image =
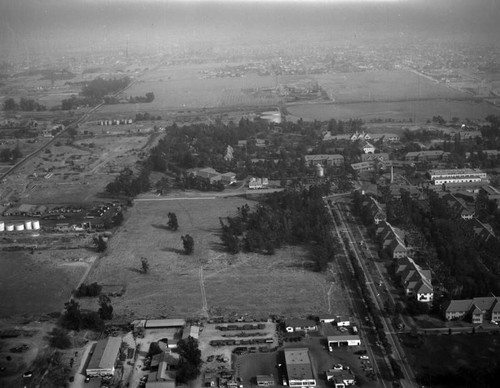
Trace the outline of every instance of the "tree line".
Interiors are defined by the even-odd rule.
[[[329,194],[331,185],[327,182],[321,185],[315,185],[299,190],[287,190],[266,195],[264,199],[253,209],[246,205],[239,207],[237,216],[220,219],[222,232],[221,237],[222,242],[229,253],[248,252],[253,252],[271,255],[275,253],[275,250],[285,245],[292,245],[303,244],[309,247],[313,270],[319,271],[327,268],[328,263],[334,259],[337,248],[337,243],[332,236],[330,227],[331,221],[322,197]]]
[[[3,107],[4,111],[44,111],[47,109],[45,105],[43,105],[32,99],[21,97],[18,103],[14,98],[7,98],[4,102]]]

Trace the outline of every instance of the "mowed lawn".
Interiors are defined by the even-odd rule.
[[[312,313],[328,312],[328,302],[332,312],[345,313],[344,298],[336,286],[327,281],[324,275],[304,270],[302,266],[306,254],[299,248],[292,247],[283,249],[273,256],[250,254],[229,255],[223,251],[218,233],[220,229],[219,218],[235,214],[238,206],[255,203],[239,197],[207,199],[191,199],[156,200],[137,202],[128,211],[125,223],[110,241],[107,255],[97,263],[87,282],[96,281],[101,284],[114,284],[126,286],[124,296],[111,299],[116,314],[122,318],[157,317],[195,317],[207,314],[250,314],[260,317],[271,313],[302,316]],[[193,255],[187,256],[183,253],[181,237],[188,233],[194,238],[195,250]],[[176,213],[180,226],[178,231],[173,232],[166,229],[168,211]],[[141,257],[147,258],[150,268],[147,274],[141,273]]]

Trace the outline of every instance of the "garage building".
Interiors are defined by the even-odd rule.
[[[344,346],[357,346],[361,345],[361,341],[359,335],[341,335],[337,336],[328,336],[327,338],[329,350],[331,351],[335,348],[341,347]]]

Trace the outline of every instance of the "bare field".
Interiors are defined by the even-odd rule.
[[[221,250],[219,236],[219,218],[234,214],[237,207],[252,202],[245,199],[232,197],[211,199],[180,199],[160,201],[137,202],[128,212],[127,220],[110,242],[107,256],[100,259],[89,277],[88,282],[96,281],[102,284],[124,284],[126,288],[124,296],[111,300],[117,315],[123,318],[150,317],[203,316],[209,313],[216,314],[247,313],[251,315],[261,317],[271,313],[302,316],[312,313],[328,312],[328,303],[332,312],[346,313],[344,300],[339,289],[327,282],[324,275],[302,270],[304,253],[298,248],[283,249],[274,256],[262,256],[251,254],[228,255]],[[182,254],[182,242],[180,237],[188,232],[195,240],[195,252],[191,257]],[[176,233],[165,229],[168,212],[176,213],[180,227]],[[147,257],[151,270],[146,275],[140,272],[140,257]],[[330,291],[331,298],[326,294]]]
[[[484,102],[460,101],[439,99],[435,100],[408,101],[396,102],[369,102],[338,104],[333,103],[323,104],[301,104],[286,106],[291,120],[302,118],[305,120],[328,120],[332,118],[343,120],[354,118],[360,118],[366,120],[381,118],[382,119],[407,120],[410,118],[416,122],[424,122],[436,115],[442,115],[447,121],[454,117],[458,117],[462,119],[468,118],[472,120],[476,119],[481,120],[491,114],[500,114],[500,109]]]
[[[93,258],[92,253],[82,249],[73,250],[55,250],[37,251],[32,255],[25,252],[10,252],[2,251],[0,255],[0,310],[0,317],[15,316],[37,316],[60,311],[64,308],[64,304],[70,296],[71,292],[76,286],[88,268]]]

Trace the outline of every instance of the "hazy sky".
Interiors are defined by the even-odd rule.
[[[277,42],[288,39],[316,39],[319,35],[342,39],[347,36],[364,36],[376,38],[389,39],[391,34],[424,35],[428,37],[451,37],[473,41],[477,39],[496,41],[500,35],[500,0],[280,0],[273,1],[255,0],[226,1],[192,0],[0,0],[0,48],[4,49],[29,47],[34,50],[38,49],[52,51],[60,47],[76,49],[83,47],[106,48],[123,45],[125,40],[129,40],[131,46],[156,47],[160,44],[169,45],[191,42],[226,42],[257,43],[265,39]]]

